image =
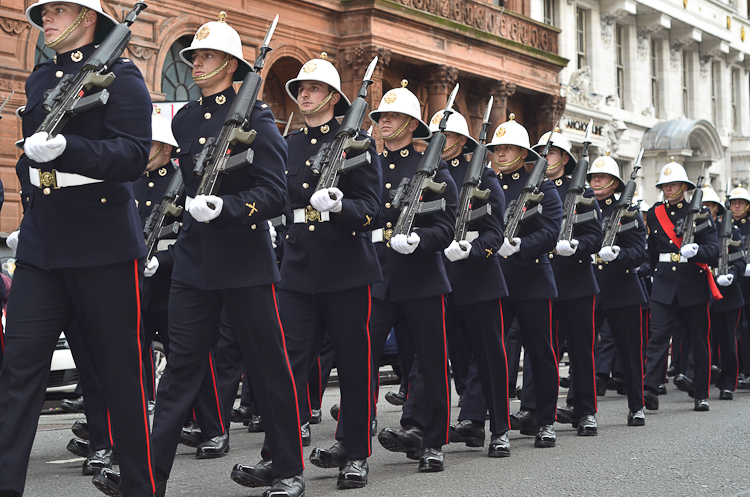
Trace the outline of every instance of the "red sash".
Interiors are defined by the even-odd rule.
[[[656,207],[655,212],[658,221],[670,239],[677,248],[679,253],[681,246],[682,238],[678,238],[674,232],[674,225],[667,215],[665,204],[662,204]],[[714,300],[720,300],[724,297],[720,292],[712,274],[707,264],[705,263],[694,263],[703,270],[706,275],[711,292]]]

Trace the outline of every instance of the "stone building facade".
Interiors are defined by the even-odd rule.
[[[294,77],[305,62],[325,51],[341,73],[343,89],[350,97],[356,93],[369,62],[377,54],[379,61],[367,99],[377,106],[382,94],[406,79],[423,104],[424,120],[443,107],[454,84],[461,83],[455,108],[468,117],[472,133],[478,134],[481,118],[489,96],[494,96],[493,125],[501,123],[510,111],[536,136],[551,127],[566,106],[560,91],[559,72],[569,62],[559,54],[563,46],[559,28],[531,18],[535,6],[528,0],[510,0],[501,5],[499,0],[226,0],[219,5],[208,1],[182,2],[164,0],[151,2],[133,26],[134,36],[125,54],[140,67],[154,102],[170,111],[167,102],[182,102],[196,97],[198,90],[193,84],[188,67],[178,59],[179,50],[188,45],[197,29],[205,22],[216,19],[219,10],[227,11],[227,21],[240,33],[246,60],[254,60],[268,26],[277,12],[281,17],[272,42],[273,49],[266,61],[261,98],[270,104],[281,130],[296,107],[283,90],[285,82]],[[37,62],[46,58],[38,31],[30,27],[23,14],[31,0],[3,0],[0,4],[0,97],[4,97],[12,90],[16,91],[0,120],[0,178],[5,186],[6,202],[0,214],[0,231],[12,231],[19,223],[21,215],[14,165],[20,153],[12,144],[21,137],[20,121],[12,112],[25,103],[24,82]],[[133,4],[107,0],[103,2],[105,11],[120,21]],[[304,122],[296,112],[291,124],[294,129]]]
[[[573,142],[580,145],[586,124],[593,118],[596,132],[593,142],[599,154],[608,149],[621,166],[623,176],[629,175],[640,149],[644,148],[643,168],[639,173],[639,193],[649,204],[657,199],[658,191],[654,186],[661,167],[673,157],[685,165],[690,178],[697,179],[701,165],[705,164],[711,185],[723,197],[728,184],[747,186],[750,181],[750,77],[750,26],[747,0],[654,0],[647,2],[632,0],[533,0],[530,17],[562,29],[559,54],[571,61],[561,73],[562,91],[567,96],[562,129]]]

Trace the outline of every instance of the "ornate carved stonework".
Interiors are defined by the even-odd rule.
[[[403,5],[436,15],[461,24],[530,46],[537,49],[557,54],[558,49],[558,35],[556,31],[525,19],[517,14],[494,7],[485,2],[470,0],[394,0]]]
[[[498,80],[491,88],[490,93],[494,98],[493,106],[498,107],[506,108],[509,97],[513,96],[516,90],[516,83],[508,82],[502,80]]]
[[[156,50],[151,48],[134,45],[132,43],[128,45],[128,49],[133,57],[139,59],[143,60],[147,60],[151,58],[156,52]]]
[[[30,28],[30,24],[26,21],[16,20],[3,17],[0,17],[0,28],[7,33],[11,35],[19,35],[25,28]]]
[[[445,65],[438,65],[433,67],[428,80],[428,89],[429,93],[447,93],[451,91],[455,85],[458,75],[458,69]]]
[[[591,70],[589,66],[585,66],[575,71],[574,71],[570,78],[568,86],[568,95],[570,103],[594,109],[601,109],[603,102],[603,96],[592,92],[591,87],[592,78],[591,77]]]
[[[371,61],[376,55],[378,58],[375,73],[376,77],[382,76],[383,69],[389,65],[391,58],[391,52],[389,49],[370,45],[365,46],[361,41],[358,47],[350,48],[346,49],[344,55],[345,61],[352,66],[356,75],[363,75]]]
[[[537,111],[537,120],[544,130],[551,130],[561,117],[565,109],[566,103],[566,98],[556,95],[551,95],[546,97],[544,101]]]

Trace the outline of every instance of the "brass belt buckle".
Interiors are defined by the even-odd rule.
[[[40,179],[40,183],[43,187],[43,193],[48,196],[51,192],[50,187],[57,189],[58,187],[56,183],[56,170],[53,169],[51,172],[48,172],[39,170]]]
[[[393,235],[393,229],[383,229],[383,235],[384,241],[389,242]]]
[[[306,222],[310,222],[314,221],[321,222],[321,217],[320,212],[316,210],[310,205],[308,205],[305,209],[305,217]]]
[[[681,262],[680,261],[680,254],[678,253],[671,253],[671,261],[677,263]]]

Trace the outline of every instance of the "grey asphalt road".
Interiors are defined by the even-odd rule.
[[[647,412],[647,426],[630,428],[626,424],[626,398],[611,391],[599,399],[599,437],[577,437],[570,425],[557,425],[558,443],[554,449],[535,449],[532,438],[511,431],[511,458],[489,459],[485,449],[474,449],[455,444],[446,446],[446,467],[443,473],[419,474],[416,462],[407,460],[404,455],[385,451],[374,438],[369,483],[365,489],[342,491],[336,489],[337,470],[322,470],[306,462],[307,497],[353,495],[390,497],[403,495],[476,496],[750,496],[750,391],[737,391],[734,401],[720,401],[715,387],[711,392],[710,413],[692,412],[692,400],[669,383],[667,396],[660,396],[661,410]],[[82,415],[42,415],[31,458],[25,496],[102,496],[80,472],[81,461],[64,448],[72,436],[69,426]],[[179,446],[167,496],[261,496],[264,490],[241,487],[229,479],[230,470],[235,463],[253,464],[258,461],[263,439],[261,434],[248,434],[242,425],[233,424],[231,431],[231,452],[223,459],[198,461],[194,457],[194,449]],[[314,446],[328,447],[333,443],[336,424],[327,412],[338,399],[338,388],[327,390],[323,402],[324,417],[321,424],[313,427],[313,444],[304,451],[306,459]],[[380,427],[398,427],[400,408],[384,402],[386,387],[381,389],[378,420]],[[455,421],[458,415],[454,396],[451,419]],[[511,411],[518,410],[518,401],[512,400]],[[565,390],[561,389],[560,406],[564,403]]]

